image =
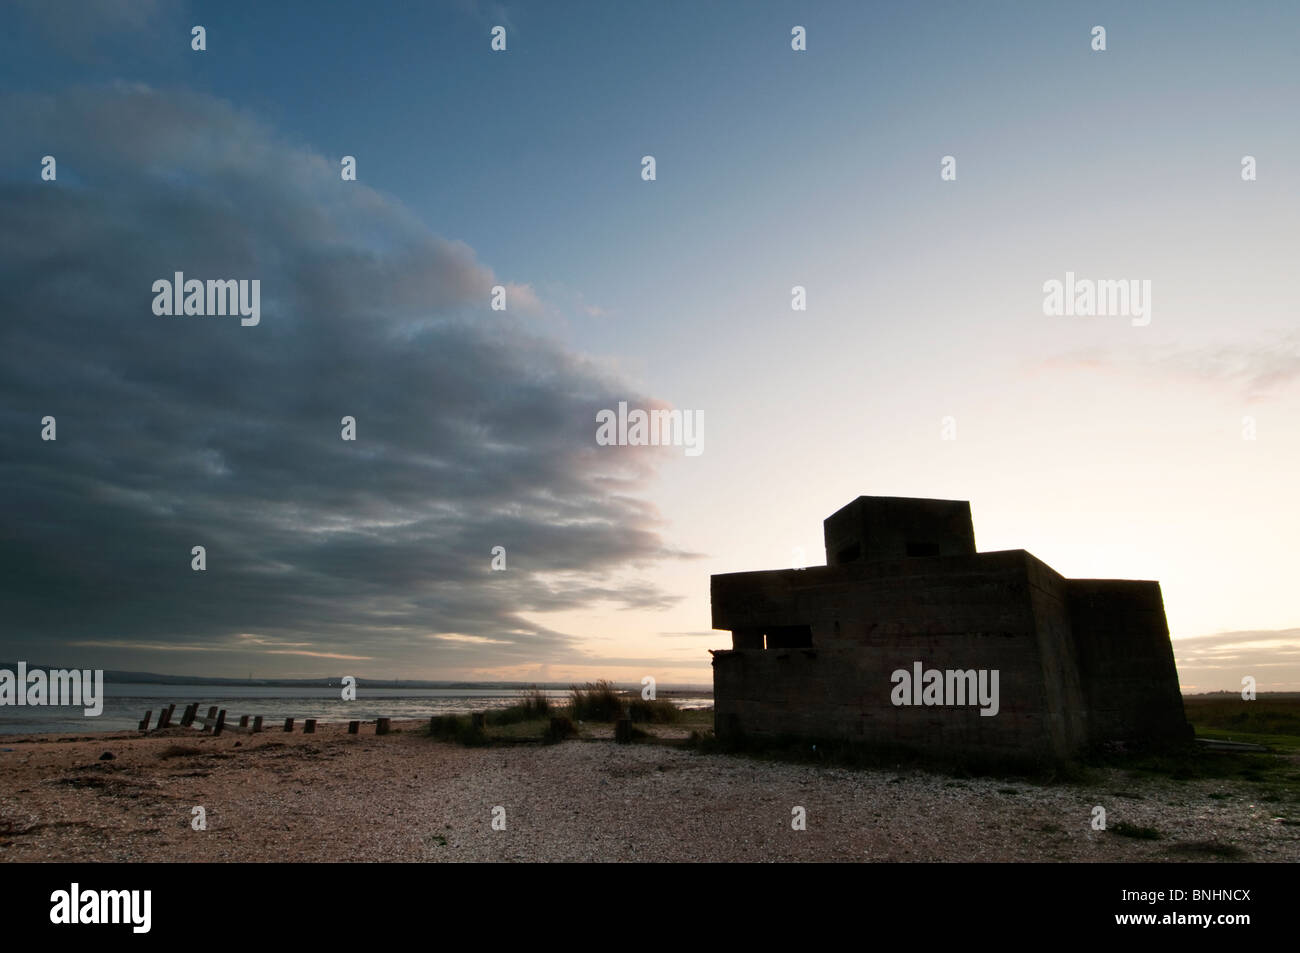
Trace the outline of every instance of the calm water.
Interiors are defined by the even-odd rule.
[[[517,701],[521,692],[514,689],[442,689],[358,688],[356,701],[343,702],[340,688],[292,688],[268,686],[218,686],[106,683],[103,711],[98,717],[86,717],[80,707],[0,706],[0,734],[73,733],[135,729],[146,710],[153,709],[151,725],[156,724],[160,710],[171,702],[176,702],[175,722],[188,702],[200,701],[200,716],[212,705],[227,709],[227,721],[237,723],[240,715],[263,716],[268,727],[282,724],[285,717],[314,718],[323,723],[373,719],[377,717],[426,718],[433,714],[460,713],[509,706]],[[712,707],[711,696],[671,696],[678,707]],[[568,690],[545,690],[545,694],[560,701],[568,700]]]

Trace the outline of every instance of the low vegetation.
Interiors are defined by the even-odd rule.
[[[479,746],[487,744],[489,740],[485,730],[474,725],[469,715],[447,714],[431,718],[429,734],[433,737],[467,746]]]
[[[571,717],[579,721],[612,722],[624,714],[624,703],[618,692],[610,682],[603,680],[595,682],[590,682],[581,687],[575,685],[570,688],[570,703]]]
[[[553,744],[561,742],[577,735],[577,728],[567,716],[557,716],[550,719],[543,737],[543,742],[547,744]]]
[[[571,686],[566,704],[549,696],[535,685],[524,689],[515,704],[483,712],[483,727],[476,728],[470,715],[450,714],[433,717],[428,733],[433,737],[466,745],[535,742],[550,744],[582,736],[584,725],[610,725],[624,716],[639,725],[679,725],[689,720],[691,724],[712,726],[712,711],[684,712],[669,699],[645,699],[637,692],[624,692],[607,679]],[[631,736],[637,740],[654,740],[654,734],[635,727]]]
[[[663,699],[646,699],[636,696],[626,704],[627,714],[634,723],[671,724],[678,723],[681,719],[681,710],[669,700]]]
[[[513,705],[503,708],[491,709],[486,712],[486,720],[489,725],[502,726],[548,718],[554,710],[551,700],[541,689],[533,686],[522,691],[519,700]]]
[[[1262,697],[1247,701],[1234,694],[1215,694],[1188,697],[1184,699],[1184,708],[1189,721],[1195,726],[1198,737],[1254,743],[1282,749],[1300,749],[1300,696]]]

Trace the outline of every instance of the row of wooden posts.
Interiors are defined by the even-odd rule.
[[[226,724],[227,711],[214,706],[208,708],[206,716],[200,717],[198,713],[199,703],[195,702],[185,707],[179,725],[188,728],[197,724],[203,732],[218,736],[226,730],[251,733],[260,733],[264,731],[262,715],[254,716],[241,715],[237,725]],[[615,721],[615,740],[620,743],[630,743],[632,739],[632,725],[630,719],[623,717]],[[160,711],[155,731],[171,727],[176,705],[172,703]],[[387,717],[376,718],[376,735],[385,735],[391,732],[391,719]],[[471,713],[472,727],[479,729],[486,729],[486,712]],[[148,732],[153,711],[148,709],[139,725],[139,731]],[[315,733],[317,719],[304,719],[303,733]],[[359,734],[361,720],[351,720],[348,729],[348,734]],[[294,731],[295,718],[289,717],[284,720],[283,732]],[[437,720],[438,716],[432,716],[431,725]],[[553,729],[555,724],[558,719],[553,719]]]
[[[253,716],[241,715],[237,724],[227,724],[227,710],[212,706],[208,708],[206,716],[198,716],[199,702],[186,705],[178,725],[188,728],[196,725],[204,732],[216,736],[228,731],[259,733],[264,732],[263,715]],[[160,711],[155,731],[171,727],[176,705],[172,703]],[[376,719],[376,734],[383,735],[391,732],[391,719],[386,716]],[[147,710],[139,725],[139,731],[149,732],[153,710]],[[317,720],[310,718],[303,720],[303,733],[315,733]],[[361,720],[349,721],[348,734],[359,734]],[[295,719],[288,716],[284,721],[283,732],[294,731]]]

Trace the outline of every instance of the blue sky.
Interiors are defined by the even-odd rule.
[[[662,453],[638,476],[637,497],[654,507],[656,543],[581,565],[610,591],[628,582],[660,593],[631,604],[573,593],[558,606],[530,596],[519,617],[557,639],[555,651],[469,656],[376,649],[379,673],[397,659],[426,675],[639,676],[646,666],[706,682],[709,648],[727,637],[708,633],[708,574],[785,566],[796,546],[819,562],[821,519],[859,493],[971,499],[980,549],[1027,548],[1066,575],[1160,579],[1178,654],[1196,655],[1188,640],[1242,631],[1264,687],[1300,688],[1291,569],[1300,514],[1291,497],[1300,456],[1300,348],[1293,291],[1300,84],[1294,4],[1144,4],[591,3],[161,4],[115,0],[101,5],[16,4],[0,39],[0,84],[14,103],[54,97],[50,123],[69,112],[59,97],[131,82],[231,123],[231,137],[322,157],[357,156],[359,182],[436,237],[465,245],[475,262],[532,303],[496,332],[526,355],[533,335],[560,356],[589,359],[627,391],[705,413],[706,451],[694,459]],[[1042,284],[1067,273],[1153,282],[1152,324],[1135,328],[1124,317],[1066,318],[1042,314]],[[108,184],[99,140],[65,131],[60,180]],[[36,126],[16,130],[0,159],[5,184],[25,183],[46,148]],[[1233,688],[1237,669],[1195,670],[1187,663],[1185,688]],[[276,208],[275,164],[258,164],[249,198]],[[140,668],[187,669],[149,651],[147,640],[131,651]],[[489,29],[506,25],[508,52],[489,50]],[[791,25],[808,28],[807,52],[790,51]],[[790,287],[808,288],[809,310],[791,312]],[[386,218],[368,238],[373,250],[393,241]],[[208,50],[190,50],[189,27],[205,25]],[[957,180],[939,180],[941,156],[957,157]],[[658,180],[640,180],[642,155],[656,156]],[[1260,178],[1243,183],[1239,162],[1255,155]],[[1107,28],[1106,52],[1089,48],[1093,25]],[[958,439],[939,440],[942,417],[955,417]],[[1258,422],[1255,441],[1240,438],[1245,415]]]

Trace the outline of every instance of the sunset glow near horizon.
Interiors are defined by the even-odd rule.
[[[1292,583],[1300,525],[1300,329],[1295,306],[1300,10],[1283,2],[1239,15],[1217,4],[974,7],[750,4],[743,19],[715,6],[578,4],[562,19],[529,5],[423,5],[365,21],[289,3],[266,9],[158,5],[148,17],[86,17],[73,33],[34,3],[9,9],[0,41],[0,232],[5,320],[2,375],[6,654],[42,663],[228,677],[321,677],[709,683],[709,648],[729,647],[730,633],[710,630],[710,574],[823,565],[822,520],[860,494],[970,500],[978,550],[1025,549],[1067,577],[1159,580],[1183,690],[1300,691],[1300,617]],[[261,280],[261,320],[154,315],[150,283],[175,274]],[[700,448],[601,446],[597,414],[620,404],[703,415]],[[1149,281],[1146,314],[1045,314],[1047,284]],[[488,31],[505,22],[509,49],[494,55]],[[208,50],[189,49],[190,24],[205,24]],[[58,441],[39,441],[43,415],[58,417]],[[206,545],[208,569],[191,573],[191,545]],[[790,50],[791,25],[807,27],[807,51]],[[356,417],[357,441],[339,441],[342,416]],[[45,154],[58,157],[57,182],[39,178]],[[1093,24],[1106,25],[1107,50],[1089,49]],[[339,179],[341,156],[356,157],[357,181]],[[490,309],[494,286],[506,288],[507,310]]]

